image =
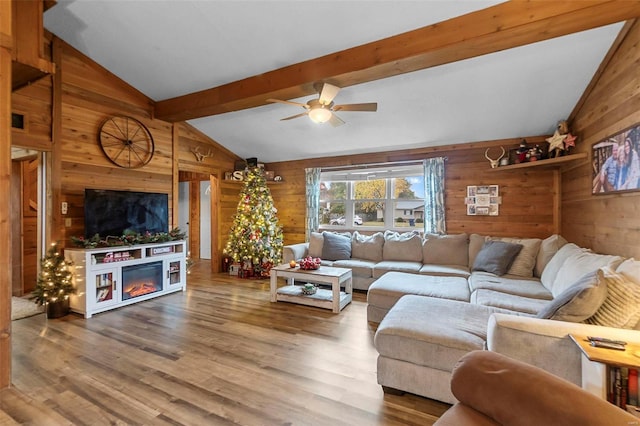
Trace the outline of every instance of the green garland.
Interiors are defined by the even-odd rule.
[[[88,248],[107,247],[128,246],[140,244],[157,243],[178,240],[184,240],[187,234],[183,232],[177,227],[166,233],[165,232],[153,233],[147,232],[143,234],[132,232],[126,232],[121,236],[109,236],[102,238],[98,233],[88,239],[81,237],[71,237],[72,243],[78,247]]]

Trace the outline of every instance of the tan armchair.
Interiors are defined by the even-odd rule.
[[[583,390],[578,386],[538,368],[491,351],[474,351],[462,357],[454,369],[451,382],[452,393],[459,401],[446,412],[434,425],[441,426],[462,426],[466,425],[483,426],[496,425],[515,426],[564,425],[614,426],[640,425],[640,419],[613,405]]]

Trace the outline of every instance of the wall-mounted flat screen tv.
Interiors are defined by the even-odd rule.
[[[85,237],[90,238],[98,233],[101,237],[114,236],[120,236],[127,231],[131,231],[142,234],[148,231],[152,233],[163,232],[168,232],[169,211],[167,194],[111,190],[85,189],[84,209],[85,217]]]

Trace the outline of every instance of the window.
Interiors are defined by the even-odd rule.
[[[321,172],[319,222],[321,227],[330,228],[346,228],[363,227],[387,229],[400,228],[421,228],[424,218],[424,181],[422,164],[401,165],[390,165],[383,168],[374,168],[328,171]]]

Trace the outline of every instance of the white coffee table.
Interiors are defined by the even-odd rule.
[[[287,263],[272,268],[270,272],[270,288],[271,302],[284,301],[322,308],[329,309],[338,314],[352,299],[352,269],[324,266],[316,270],[301,270],[298,266],[291,268]],[[314,295],[303,295],[302,286],[294,285],[295,280],[317,284],[324,284],[331,285],[331,290],[318,288]],[[286,286],[278,288],[278,278],[284,278],[288,281]],[[345,291],[340,291],[343,286]]]

